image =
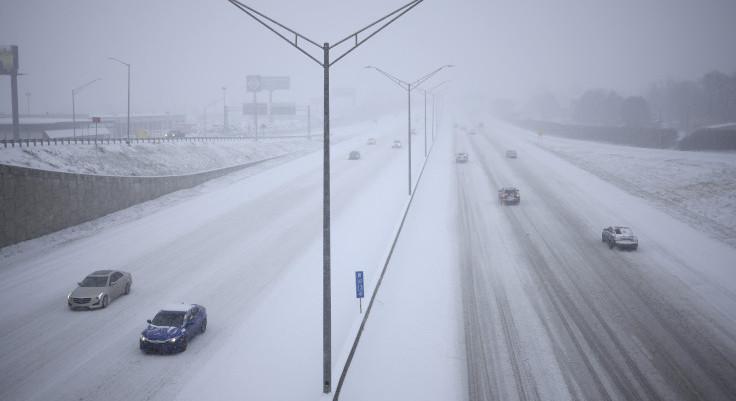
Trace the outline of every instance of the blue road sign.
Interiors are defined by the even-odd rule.
[[[356,297],[359,298],[363,298],[364,296],[364,272],[362,271],[356,271],[355,273],[356,287]]]

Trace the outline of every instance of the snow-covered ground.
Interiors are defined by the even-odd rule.
[[[0,147],[0,164],[4,164],[48,170],[87,174],[131,176],[159,176],[188,174],[228,167],[282,155],[315,150],[321,148],[321,138],[316,134],[311,141],[304,138],[290,139],[262,139],[258,141],[238,139],[230,141],[216,142],[197,142],[177,141],[157,143],[111,144],[64,144],[8,148]],[[389,116],[380,121],[361,123],[332,129],[333,141],[338,142],[347,138],[377,129],[396,120],[397,116]]]
[[[0,260],[0,299],[6,306],[0,313],[0,399],[120,400],[225,399],[294,400],[321,399],[321,152],[316,152],[287,162],[245,170],[133,207],[84,225],[3,249]],[[366,271],[366,294],[369,298],[407,202],[406,149],[391,149],[393,139],[405,140],[403,118],[368,127],[332,147],[332,237],[333,389],[361,318],[354,292],[354,270]],[[164,357],[142,355],[137,348],[137,335],[159,306],[178,301],[197,302],[209,308],[208,333],[195,339],[185,353]],[[65,304],[66,294],[83,275],[102,267],[131,271],[134,282],[131,294],[112,303],[108,309],[88,313],[68,311]],[[452,370],[445,375],[450,391],[463,395],[462,381],[454,370],[463,362],[447,365]],[[458,339],[450,340],[440,359],[457,354]],[[386,332],[382,325],[370,323],[365,342],[370,345],[372,333]],[[415,173],[422,164],[422,146],[413,147]],[[364,155],[360,161],[347,161],[347,152],[356,149]],[[396,348],[412,340],[412,332],[406,330]],[[452,312],[453,300],[444,299],[445,311]],[[367,137],[377,137],[378,145],[366,145]],[[457,336],[458,325],[444,325]],[[450,255],[438,247],[442,261]],[[440,280],[452,272],[445,268]],[[365,365],[358,356],[355,366]]]
[[[541,137],[518,130],[518,133],[534,140],[537,145],[614,184],[626,191],[656,204],[659,208],[718,239],[736,247],[736,152],[704,152],[652,149],[596,143],[593,147],[590,142],[545,136]]]
[[[432,153],[341,394],[341,400],[439,400],[692,399],[732,399],[736,392],[736,337],[736,276],[733,270],[736,250],[663,212],[655,200],[631,193],[538,144],[535,136],[486,119],[486,129],[476,135],[442,136]],[[332,398],[322,395],[321,244],[321,153],[315,153],[242,171],[113,214],[95,222],[1,250],[0,259],[0,367],[0,399],[27,400],[195,400],[205,399],[312,400]],[[406,140],[402,118],[360,130],[332,148],[332,236],[333,390],[361,319],[355,294],[354,271],[365,270],[368,301],[407,202],[406,149],[390,149],[392,139]],[[194,340],[184,354],[166,356],[142,355],[137,348],[137,334],[160,305],[178,301],[200,302],[209,308],[208,333]],[[64,297],[78,279],[99,266],[132,271],[134,291],[101,311],[73,313],[66,309]],[[638,252],[617,252],[600,243],[600,228],[617,223],[633,225],[642,245]],[[522,205],[500,208],[494,190],[507,184],[521,187]],[[421,134],[413,151],[414,180],[422,162]],[[458,166],[453,159],[456,150],[470,153],[470,162]],[[355,149],[364,155],[360,161],[345,160],[348,152]],[[518,149],[520,159],[505,159],[506,148]],[[377,137],[378,145],[366,145],[367,137]]]
[[[450,152],[452,140],[451,130],[443,129],[430,158],[389,266],[339,399],[352,401],[367,400],[446,400],[461,401],[467,399],[467,387],[465,345],[462,312],[462,298],[458,265],[458,240],[456,222],[456,190],[454,174],[454,155]]]

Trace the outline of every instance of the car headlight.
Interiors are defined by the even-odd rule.
[[[73,294],[69,293],[67,299],[69,303],[71,299],[71,295]]]
[[[140,341],[145,342],[149,341],[148,340],[145,336],[141,335],[140,340]]]
[[[167,340],[167,341],[171,343],[175,343],[176,342],[178,338],[174,338]]]
[[[97,299],[102,299],[104,295],[104,294],[102,291],[101,293],[97,295]]]

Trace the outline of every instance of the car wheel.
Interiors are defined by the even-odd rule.
[[[128,282],[125,287],[124,294],[127,295],[130,293],[130,288],[131,286],[130,282]]]
[[[107,307],[109,304],[109,299],[107,295],[104,295],[102,301],[102,307],[103,309]]]
[[[613,241],[609,240],[608,246],[609,244],[609,249],[613,249],[615,245],[615,241]]]
[[[188,341],[187,341],[186,337],[182,337],[182,340],[180,348],[180,352],[182,352],[186,351],[188,345]]]
[[[207,323],[207,319],[204,319],[201,325],[201,333],[204,333],[206,331]]]

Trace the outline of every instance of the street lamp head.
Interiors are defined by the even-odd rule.
[[[112,60],[122,64],[130,68],[130,64],[123,61],[114,57],[108,57],[109,60]]]

